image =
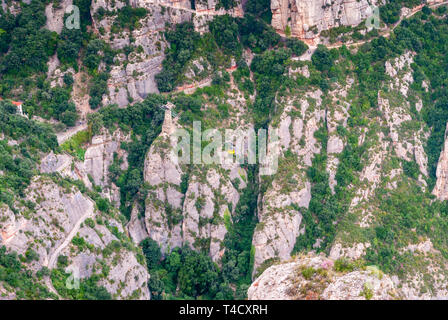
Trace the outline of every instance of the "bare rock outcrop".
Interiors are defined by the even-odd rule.
[[[171,120],[171,111],[166,111],[165,118],[161,134],[155,139],[148,152],[145,159],[144,172],[144,179],[151,187],[146,200],[145,217],[145,224],[148,235],[160,245],[163,253],[171,248],[182,246],[182,208],[183,196],[180,187],[184,170],[171,156],[170,152],[175,145],[175,141],[170,138],[170,134],[177,128],[177,124]]]
[[[176,146],[176,139],[171,139],[171,135],[179,126],[176,119],[171,119],[171,111],[167,110],[161,133],[153,143],[146,157],[144,172],[145,181],[151,186],[147,197],[144,223],[149,237],[158,242],[164,253],[176,247],[187,245],[196,250],[202,249],[209,253],[214,261],[219,262],[224,252],[222,242],[227,232],[226,223],[231,223],[233,214],[239,199],[239,193],[232,182],[237,176],[240,180],[239,188],[245,187],[244,178],[246,174],[241,168],[230,166],[226,168],[206,164],[200,165],[191,165],[188,170],[186,165],[178,162],[171,152]],[[138,228],[133,225],[133,232],[137,233]],[[138,223],[134,219],[132,223]]]
[[[131,217],[129,222],[126,227],[129,235],[130,237],[134,242],[134,243],[138,244],[143,240],[149,237],[146,229],[145,227],[144,218],[139,216],[139,209],[138,204],[134,204],[134,206],[131,213]]]
[[[272,266],[263,272],[263,274],[254,281],[248,291],[248,300],[314,300],[318,299],[333,300],[389,300],[401,298],[401,293],[390,277],[384,274],[375,267],[365,267],[358,270],[347,272],[336,271],[334,267],[335,261],[322,255],[316,255],[311,253],[297,257],[291,262]]]
[[[289,259],[297,238],[303,229],[301,225],[302,215],[299,208],[307,208],[311,197],[311,186],[306,175],[306,168],[312,164],[312,159],[316,153],[320,152],[321,147],[314,135],[325,118],[325,111],[320,108],[322,101],[322,91],[318,90],[301,97],[298,103],[294,103],[294,97],[284,102],[285,107],[277,123],[279,139],[278,141],[282,155],[279,160],[278,169],[263,196],[259,201],[258,224],[255,230],[252,243],[255,249],[254,266],[253,274],[257,274],[257,269],[264,264],[277,260],[284,261]],[[263,183],[263,176],[259,177]],[[273,124],[270,129],[274,128]]]
[[[117,63],[112,68],[108,82],[108,94],[103,96],[103,104],[115,103],[121,106],[125,106],[129,103],[142,101],[150,93],[158,93],[155,77],[162,69],[162,62],[164,58],[164,52],[167,45],[163,35],[166,23],[174,24],[192,20],[192,12],[180,9],[184,6],[174,7],[166,7],[163,2],[159,5],[144,1],[135,1],[132,6],[146,8],[149,14],[139,21],[139,27],[130,31],[126,29],[117,34],[112,33],[111,29],[117,15],[106,15],[100,18],[95,14],[101,6],[111,12],[124,6],[124,2],[104,0],[92,3],[91,13],[94,18],[94,25],[97,30],[101,28],[101,38],[110,44],[113,49],[122,49],[128,45],[138,49],[126,56],[121,54],[116,57]]]
[[[29,252],[34,251],[37,258],[26,262],[29,268],[34,271],[40,270],[44,267],[51,269],[58,267],[58,258],[62,255],[68,258],[69,264],[65,271],[82,280],[96,274],[100,274],[100,280],[98,285],[103,285],[112,296],[117,299],[150,299],[147,283],[149,276],[144,261],[138,262],[135,248],[129,248],[129,244],[123,245],[122,243],[130,240],[125,237],[122,225],[110,215],[104,221],[100,213],[95,210],[94,202],[79,191],[74,186],[60,185],[49,178],[44,176],[36,176],[26,191],[26,200],[35,203],[33,211],[26,207],[20,208],[20,214],[16,214],[6,206],[0,207],[0,244],[5,245],[8,250],[16,252],[25,256]],[[105,265],[111,267],[107,272],[103,269]],[[51,279],[47,281],[51,286]]]
[[[436,172],[436,178],[437,176],[436,184],[432,192],[439,200],[443,201],[448,199],[448,141],[447,137],[448,129],[448,123],[445,133],[445,140],[443,148],[438,161]]]
[[[127,153],[123,150],[120,147],[121,142],[129,140],[129,136],[124,134],[121,130],[117,130],[111,134],[108,131],[104,130],[102,134],[94,136],[84,155],[84,161],[82,170],[95,185],[103,187],[103,195],[113,202],[117,204],[120,202],[118,189],[109,179],[109,168],[114,160],[114,154],[116,154],[118,158],[122,160],[121,167],[122,171],[127,169]]]
[[[183,222],[182,226],[184,243],[188,243],[192,248],[207,250],[214,261],[219,261],[226,249],[221,245],[227,232],[227,228],[225,224],[226,218],[229,224],[239,199],[239,194],[231,182],[224,174],[220,173],[215,169],[205,169],[191,176],[183,207]]]
[[[308,42],[318,36],[321,31],[340,26],[355,26],[359,24],[371,14],[369,2],[375,3],[377,1],[338,0],[334,1],[324,0],[271,0],[272,21],[272,25],[280,34],[285,34],[287,28],[290,29],[291,35],[302,39]]]
[[[2,217],[5,221],[2,225],[2,242],[8,249],[13,250],[20,254],[24,254],[29,248],[34,250],[39,256],[39,260],[34,262],[32,267],[38,270],[43,266],[47,266],[54,260],[54,256],[58,254],[60,247],[68,237],[72,236],[71,232],[79,227],[78,223],[87,216],[93,216],[94,206],[93,201],[87,198],[74,188],[67,190],[57,185],[49,178],[41,177],[35,177],[26,191],[27,200],[37,203],[34,212],[30,212],[23,208],[22,215],[15,215],[8,209],[3,207],[0,211]],[[34,240],[39,238],[39,242]]]
[[[50,30],[50,31],[54,31],[61,34],[64,24],[64,20],[63,20],[67,7],[71,6],[73,1],[71,0],[63,0],[57,5],[50,3],[45,7],[45,14],[47,18],[46,24],[46,28]]]

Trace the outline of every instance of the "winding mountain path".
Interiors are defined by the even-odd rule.
[[[391,27],[393,28],[389,28],[382,34],[380,34],[380,36],[388,38],[392,32],[399,26],[404,19],[406,19],[410,18],[422,10],[424,6],[420,4],[420,6],[413,8],[409,14],[402,16],[400,16],[400,19]],[[362,45],[374,39],[368,39],[370,40],[365,40],[357,42],[351,43],[339,43],[331,45],[327,45],[325,46],[329,49],[338,48],[344,46],[344,45],[357,47]],[[429,7],[433,9],[443,5],[448,5],[448,1],[443,2],[431,5]]]
[[[93,210],[86,210],[86,211],[75,224],[72,229],[62,242],[50,256],[47,263],[43,264],[50,269],[50,270],[54,268],[57,260],[62,250],[64,250],[70,243],[79,230],[82,223],[88,218],[93,216]],[[51,277],[48,277],[44,280],[46,285],[52,293],[56,294],[60,298],[61,298],[57,291],[52,284]],[[93,201],[89,197],[89,201],[91,201],[93,208]]]
[[[87,210],[87,211],[75,224],[73,228],[67,236],[61,245],[58,246],[55,251],[51,254],[47,267],[50,269],[54,268],[55,263],[61,251],[67,247],[70,243],[73,238],[79,230],[82,223],[88,218],[93,216],[93,211]]]

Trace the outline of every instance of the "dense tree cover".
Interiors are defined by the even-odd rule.
[[[248,0],[245,4],[244,8],[247,13],[251,14],[263,19],[267,24],[271,24],[272,14],[270,7],[270,0]]]
[[[57,148],[57,139],[49,125],[43,124],[26,118],[17,114],[17,107],[6,101],[0,101],[0,129],[4,137],[0,142],[0,169],[4,174],[0,175],[0,202],[8,204],[11,209],[15,210],[14,205],[14,200],[17,196],[23,196],[23,192],[30,182],[32,176],[34,176],[36,167],[39,160],[40,152],[48,152]],[[18,141],[18,145],[9,145],[7,141]]]
[[[308,46],[302,41],[295,38],[288,38],[286,41],[286,46],[290,49],[294,55],[299,56],[305,53],[308,48]]]
[[[237,3],[237,0],[219,0],[215,8],[216,9],[218,9],[223,8],[227,10],[231,9],[235,7]]]
[[[257,93],[256,99],[253,106],[256,125],[256,127],[263,127],[267,124],[270,114],[275,111],[275,95],[282,84],[287,77],[285,75],[286,67],[292,52],[288,49],[280,48],[282,49],[265,51],[263,54],[255,56],[253,59],[250,67],[254,74]]]
[[[90,10],[91,2],[90,0],[73,0],[73,5],[77,6],[79,8],[80,12],[80,17],[81,31],[85,34],[87,31],[87,26],[91,25],[92,21]]]
[[[224,269],[229,268],[229,264],[220,271],[218,267],[207,254],[195,251],[186,246],[180,248],[176,248],[168,254],[165,259],[149,270],[151,275],[148,285],[153,299],[220,299],[232,299],[236,297],[241,300],[245,297],[248,285],[239,286],[235,293],[232,289],[229,282],[228,275],[224,275]],[[233,264],[230,268],[234,269]],[[239,259],[245,260],[245,257]]]
[[[84,35],[80,29],[68,29],[64,26],[59,36],[59,40],[57,50],[58,57],[62,64],[67,64],[72,65],[77,70],[77,61],[76,61],[78,57],[83,43],[83,39]]]
[[[421,4],[421,0],[389,0],[385,5],[380,8],[380,16],[381,20],[388,24],[393,24],[399,21],[401,8],[404,7],[412,8]]]
[[[75,104],[70,101],[70,96],[71,86],[60,87],[58,86],[51,88],[47,85],[45,85],[40,89],[36,90],[34,96],[32,96],[28,99],[24,101],[24,108],[27,114],[31,116],[37,114],[47,119],[52,118],[59,120],[67,126],[74,126],[79,116],[77,115]]]
[[[2,54],[6,53],[9,47],[9,44],[11,40],[12,31],[13,31],[16,25],[16,17],[12,14],[9,12],[5,12],[1,7],[0,9],[0,14],[1,12],[0,21],[0,54]]]
[[[69,289],[66,284],[67,284],[67,280],[70,281],[69,277],[73,276],[69,273],[65,272],[64,267],[64,263],[58,263],[58,268],[51,271],[51,280],[54,287],[61,296],[67,299],[82,300],[111,300],[112,297],[108,291],[102,286],[98,285],[98,283],[101,279],[101,275],[97,274],[94,274],[90,277],[86,279],[79,279],[79,289],[77,288]]]
[[[269,48],[276,46],[280,40],[280,36],[274,31],[272,27],[267,24],[253,15],[247,14],[242,18],[234,18],[228,15],[218,16],[209,23],[210,31],[213,35],[216,42],[221,49],[227,54],[231,54],[237,58],[241,56],[243,46],[249,48],[256,53],[260,53]]]
[[[209,24],[210,31],[219,47],[223,50],[225,54],[233,54],[239,56],[241,53],[242,47],[239,41],[238,36],[238,25],[234,18],[228,15],[216,16]]]
[[[194,30],[193,24],[189,22],[179,24],[165,33],[165,37],[170,44],[166,51],[166,57],[163,63],[163,70],[156,77],[158,87],[161,92],[167,92],[172,91],[184,81],[183,74],[188,63],[191,59],[201,57],[206,58],[211,65],[214,71],[228,64],[229,59],[225,57],[233,56],[238,62],[241,58],[244,47],[249,48],[256,53],[260,53],[268,49],[279,45],[280,41],[280,36],[268,25],[260,19],[252,15],[246,15],[242,18],[234,18],[228,15],[221,15],[214,18],[209,24],[210,33],[202,36]],[[299,53],[301,44],[291,42],[292,47]]]
[[[28,4],[21,2],[22,9],[20,13],[15,17],[14,22],[12,14],[6,14],[0,8],[0,28],[6,31],[7,35],[0,36],[6,41],[0,45],[0,52],[5,52],[9,48],[8,52],[2,57],[0,57],[0,72],[15,75],[26,76],[34,72],[43,72],[47,70],[47,60],[56,50],[58,36],[56,32],[52,32],[47,29],[42,28],[45,24],[46,20],[45,13],[45,1],[33,0]]]
[[[201,298],[210,299],[216,297],[222,290],[220,284],[220,278],[217,266],[208,255],[193,250],[186,246],[182,248],[176,248],[162,261],[156,266],[150,269],[151,277],[149,283],[149,288],[154,299],[165,299],[184,298],[182,299]]]
[[[140,243],[144,256],[145,254],[148,269],[151,270],[155,268],[160,261],[162,256],[160,248],[157,242],[150,238],[147,238]]]
[[[395,1],[388,3],[380,9],[380,14],[381,20],[388,24],[393,24],[399,21],[400,15],[401,6],[399,2],[398,1]]]
[[[27,258],[20,256],[15,252],[7,253],[6,246],[0,246],[0,283],[7,288],[9,286],[13,288],[18,299],[36,299],[36,300],[48,298],[56,299],[57,297],[47,289],[48,288],[40,283],[37,275],[33,275],[33,271],[29,270],[23,265],[21,260],[26,260]]]
[[[333,59],[330,53],[329,49],[322,45],[318,45],[318,46],[313,55],[311,60],[314,65],[319,71],[323,71],[328,72],[332,66],[333,64]]]
[[[254,53],[260,53],[279,44],[280,38],[281,38],[270,25],[250,14],[246,14],[243,18],[237,20],[240,40],[242,44],[246,47],[251,49]]]
[[[163,70],[155,78],[157,82],[159,90],[162,92],[172,91],[178,82],[186,64],[191,58],[193,53],[197,47],[200,37],[199,33],[195,32],[193,24],[190,22],[185,22],[175,26],[173,30],[168,30],[165,34],[166,40],[170,43],[170,47],[165,52],[166,56],[163,62]]]

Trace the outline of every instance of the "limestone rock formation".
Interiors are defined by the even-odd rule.
[[[135,1],[132,6],[146,8],[149,14],[144,18],[140,20],[140,27],[134,29],[131,33],[128,29],[112,36],[111,29],[117,14],[107,15],[99,19],[95,14],[100,7],[112,12],[124,6],[122,1],[103,1],[93,2],[91,9],[91,13],[94,18],[94,25],[96,29],[102,28],[103,32],[100,37],[110,44],[113,49],[121,49],[126,46],[141,47],[142,51],[138,51],[132,52],[127,58],[123,53],[116,58],[118,63],[112,68],[108,82],[109,93],[103,97],[103,104],[116,103],[120,106],[124,106],[130,103],[130,98],[134,102],[142,101],[150,93],[159,93],[154,78],[154,76],[161,71],[161,65],[164,58],[164,51],[166,47],[166,43],[163,37],[163,33],[166,23],[179,23],[191,20],[191,12],[170,7],[167,8],[162,5],[158,5],[143,1]]]
[[[0,244],[5,245],[7,249],[25,255],[28,250],[33,250],[39,258],[28,263],[29,268],[34,271],[41,270],[43,266],[54,270],[58,265],[58,257],[62,255],[68,257],[69,265],[65,270],[82,279],[90,277],[93,273],[101,273],[104,265],[111,266],[110,271],[100,281],[99,285],[103,285],[113,297],[121,299],[129,298],[140,299],[150,299],[147,283],[149,276],[145,265],[138,262],[135,252],[127,246],[122,246],[116,235],[121,234],[124,240],[124,230],[120,223],[109,215],[106,221],[99,224],[92,221],[103,221],[99,213],[95,210],[94,202],[74,187],[62,187],[48,177],[40,176],[34,178],[31,184],[26,190],[27,200],[36,203],[35,209],[31,211],[27,208],[20,208],[21,214],[15,214],[6,206],[0,207]],[[88,246],[79,248],[72,239],[84,239]],[[91,219],[87,226],[87,219]],[[47,283],[52,283],[49,278]]]
[[[3,244],[20,254],[24,254],[27,249],[31,248],[39,254],[39,261],[35,263],[36,268],[39,266],[49,265],[54,262],[54,257],[58,255],[58,250],[73,230],[79,227],[78,223],[83,221],[87,216],[93,216],[94,206],[93,202],[89,199],[83,196],[80,192],[75,190],[67,192],[47,178],[41,177],[36,177],[27,190],[27,199],[34,202],[38,203],[33,214],[27,217],[25,210],[23,215],[15,215],[9,210],[1,211],[2,217],[5,217],[7,222],[3,224],[2,229]],[[40,239],[38,244],[33,243],[35,239]]]
[[[146,202],[145,221],[145,225],[150,238],[156,241],[160,246],[164,253],[168,247],[172,248],[182,246],[181,221],[182,203],[183,195],[180,191],[180,185],[184,172],[180,165],[171,156],[170,150],[174,147],[175,140],[170,139],[170,134],[176,127],[176,123],[171,123],[171,111],[166,111],[166,115],[162,132],[154,141],[146,156],[144,172],[144,179],[152,187],[148,194]]]
[[[224,175],[213,169],[207,170],[205,180],[203,178],[204,171],[201,171],[191,177],[188,189],[185,195],[185,199],[183,209],[183,222],[182,227],[184,243],[188,243],[192,248],[208,250],[210,255],[214,261],[218,261],[223,254],[225,248],[221,245],[227,231],[225,224],[225,220],[231,221],[231,217],[239,200],[239,194],[230,181]],[[201,242],[205,240],[207,244]]]
[[[445,133],[445,140],[443,148],[438,161],[436,173],[437,179],[436,184],[432,192],[437,198],[443,201],[448,199],[448,141],[447,137],[448,129],[448,123]]]
[[[260,206],[258,215],[259,223],[254,231],[253,244],[255,250],[254,275],[263,263],[279,259],[283,261],[289,259],[298,235],[302,232],[300,207],[307,208],[311,197],[311,186],[306,175],[306,167],[311,165],[313,156],[321,150],[314,135],[325,117],[325,110],[320,109],[322,101],[322,92],[318,90],[314,92],[310,92],[298,99],[298,103],[294,103],[295,97],[290,97],[285,103],[285,107],[278,124],[279,142],[284,158],[280,158],[277,172],[260,201]],[[292,112],[296,117],[291,117]],[[259,176],[262,182],[263,176]]]
[[[385,300],[398,299],[401,297],[401,293],[389,276],[385,275],[381,271],[374,267],[369,267],[349,272],[341,272],[334,269],[335,261],[322,255],[316,255],[311,253],[298,257],[291,262],[272,266],[263,272],[263,274],[254,281],[248,291],[248,300],[314,300],[318,299],[333,300]]]
[[[121,130],[116,130],[111,134],[105,130],[99,135],[94,136],[85,153],[82,171],[91,179],[95,185],[103,187],[103,195],[118,205],[120,201],[118,189],[114,183],[110,182],[109,176],[109,168],[114,160],[114,153],[122,161],[120,166],[122,170],[126,170],[128,165],[127,162],[127,153],[123,150],[120,147],[121,142],[129,140],[129,136],[122,133]]]
[[[93,19],[93,26],[102,39],[109,43],[113,49],[122,49],[127,46],[139,48],[128,55],[120,54],[116,57],[116,63],[112,68],[108,82],[108,94],[103,96],[103,105],[115,103],[122,107],[129,103],[142,101],[149,93],[158,93],[155,77],[162,69],[162,62],[164,58],[164,52],[168,44],[165,40],[163,34],[166,24],[176,24],[192,20],[197,31],[204,32],[208,30],[207,22],[211,20],[216,15],[231,14],[235,16],[242,16],[242,8],[240,3],[235,9],[227,11],[222,8],[215,8],[217,4],[213,1],[205,2],[198,2],[195,10],[191,9],[191,2],[167,0],[161,1],[151,1],[137,0],[129,2],[131,6],[144,8],[148,10],[148,14],[139,21],[139,26],[131,31],[123,30],[117,34],[112,33],[111,29],[116,18],[115,10],[122,8],[125,4],[120,1],[101,0],[92,2],[91,11]],[[100,17],[96,14],[100,7],[111,13]]]
[[[243,181],[244,172],[241,168],[231,167],[227,169],[213,168],[208,165],[191,166],[188,170],[185,164],[179,163],[176,158],[172,157],[171,151],[175,149],[176,143],[175,139],[171,139],[171,135],[179,126],[176,119],[171,119],[171,111],[167,109],[161,133],[153,143],[146,157],[144,173],[145,180],[151,187],[146,200],[146,207],[144,223],[149,237],[158,242],[164,253],[171,249],[187,244],[194,249],[203,249],[208,252],[214,261],[218,261],[224,252],[221,244],[227,232],[225,225],[225,220],[230,221],[239,199],[239,194],[231,182],[237,174]],[[133,232],[136,233],[138,228],[133,225]],[[243,183],[240,187],[244,187]]]
[[[148,234],[146,229],[145,227],[144,218],[139,217],[139,209],[138,204],[134,204],[131,214],[131,217],[129,222],[126,227],[129,235],[132,240],[133,240],[135,244],[139,244],[140,242],[146,238],[148,238]]]
[[[46,24],[46,28],[52,31],[59,33],[62,31],[64,24],[64,16],[68,7],[72,5],[73,1],[71,0],[62,0],[58,5],[51,3],[48,4],[45,9],[45,13],[47,18]],[[67,13],[74,13],[72,12],[67,10]]]
[[[289,28],[292,36],[300,38],[304,40],[311,40],[317,37],[321,31],[340,26],[355,26],[359,24],[371,14],[369,2],[374,3],[377,1],[360,0],[362,1],[352,0],[338,0],[334,1],[324,0],[271,0],[272,21],[272,25],[279,33],[284,34],[287,28]]]

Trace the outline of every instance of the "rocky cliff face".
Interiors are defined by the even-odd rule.
[[[155,139],[145,159],[144,179],[152,187],[148,194],[146,202],[145,223],[147,232],[152,239],[159,243],[164,252],[169,248],[182,246],[182,213],[183,195],[180,188],[184,171],[180,165],[171,159],[170,148],[174,146],[174,141],[171,141],[170,134],[176,129],[176,124],[171,124],[171,116],[167,110],[167,114],[162,131],[159,137]]]
[[[288,28],[292,36],[307,40],[311,40],[317,37],[321,31],[340,26],[356,26],[369,16],[369,4],[377,2],[364,0],[359,1],[353,0],[339,0],[335,1],[323,0],[271,0],[272,21],[272,25],[279,33],[284,34]]]
[[[383,300],[400,299],[401,293],[389,276],[385,275],[379,270],[373,267],[368,267],[360,270],[350,271],[342,271],[335,267],[335,261],[322,255],[311,254],[298,257],[291,262],[283,264],[271,266],[259,277],[254,281],[248,291],[248,300],[316,300],[320,299],[329,300]]]
[[[133,6],[146,8],[148,12],[147,16],[139,21],[140,26],[132,31],[124,30],[112,36],[111,28],[117,16],[114,12],[124,6],[124,2],[99,1],[92,4],[91,12],[96,30],[102,29],[101,38],[110,44],[113,49],[121,49],[127,46],[138,47],[142,50],[132,52],[127,58],[123,53],[118,56],[116,65],[112,68],[108,82],[109,93],[103,97],[103,104],[116,103],[120,106],[125,106],[131,101],[140,102],[150,93],[159,92],[153,76],[160,72],[166,46],[163,35],[166,23],[178,23],[191,20],[191,12],[171,7],[166,8],[162,5],[155,5],[142,1],[133,2]],[[99,18],[96,14],[100,6],[113,14]]]
[[[292,93],[286,98],[278,98],[281,108],[280,116],[273,119],[271,126],[279,129],[279,142],[282,151],[277,174],[268,181],[267,189],[260,199],[259,220],[253,239],[255,254],[254,275],[276,261],[289,261],[297,237],[305,232],[301,208],[307,208],[311,197],[310,184],[305,173],[314,158],[322,149],[313,133],[323,126],[327,128],[326,165],[329,185],[333,194],[338,183],[336,178],[341,160],[341,154],[347,146],[347,137],[343,130],[356,130],[358,146],[367,148],[361,159],[362,169],[354,175],[358,176],[347,188],[345,192],[350,194],[347,221],[334,221],[337,230],[335,240],[328,252],[330,260],[346,259],[353,261],[365,258],[372,245],[368,237],[360,236],[381,223],[381,197],[407,187],[408,176],[414,177],[417,188],[426,193],[427,164],[428,160],[423,146],[428,138],[428,127],[417,115],[422,107],[422,96],[410,88],[413,82],[411,65],[415,54],[407,51],[402,56],[385,62],[385,69],[388,77],[378,95],[378,111],[368,116],[362,125],[349,128],[347,124],[351,117],[351,109],[354,104],[352,90],[356,84],[354,79],[348,77],[344,84],[339,84],[324,97],[317,91],[303,92],[295,98]],[[395,275],[386,276],[384,283],[375,284],[368,290],[370,298],[377,299],[415,298],[420,299],[445,296],[446,277],[445,272],[446,264],[428,238],[420,238],[400,249],[403,255],[411,252],[415,259],[421,261],[421,266],[414,272],[408,272],[399,278]],[[367,274],[362,270],[327,279],[318,294],[299,295],[300,290],[308,291],[314,285],[304,280],[294,280],[285,274],[297,274],[293,262],[268,268],[259,279],[255,280],[249,291],[249,298],[299,299],[364,299],[363,290]],[[445,191],[445,150],[440,157],[437,174],[437,183],[433,193],[441,199],[447,199],[443,195]],[[306,67],[290,69],[290,77],[297,73],[307,77]],[[438,270],[438,276],[427,283],[424,279],[424,275]],[[323,239],[316,239],[313,248],[318,250]],[[410,173],[407,166],[411,163],[416,168]],[[318,268],[305,258],[297,258],[307,260],[306,264]],[[267,285],[274,286],[273,290],[267,290]],[[432,286],[430,294],[426,288]]]
[[[109,168],[114,160],[114,156],[121,160],[120,169],[122,170],[126,170],[128,166],[127,159],[127,155],[126,151],[122,150],[120,146],[121,142],[129,141],[130,137],[122,133],[120,129],[111,134],[105,130],[100,135],[94,136],[85,153],[83,166],[81,169],[95,185],[102,187],[102,195],[118,206],[120,202],[120,197],[118,188],[109,178]]]
[[[57,154],[51,153],[42,158],[40,169],[42,173],[58,173],[65,177],[76,180],[81,180],[90,190],[94,184],[102,188],[101,194],[117,206],[119,206],[120,200],[120,196],[118,188],[109,178],[109,168],[112,164],[115,158],[119,159],[121,170],[126,170],[128,166],[127,159],[127,153],[120,148],[121,143],[129,140],[129,135],[125,135],[119,129],[110,134],[107,130],[103,130],[101,134],[94,136],[86,149],[83,162],[67,154]]]
[[[364,237],[350,237],[356,232],[361,232],[377,224],[381,210],[376,194],[380,188],[384,192],[396,192],[399,188],[403,188],[407,180],[404,167],[405,163],[415,163],[416,172],[414,174],[419,189],[426,192],[427,162],[427,157],[423,147],[428,137],[428,129],[422,121],[416,120],[415,113],[420,111],[423,99],[409,88],[413,80],[410,65],[413,61],[414,54],[408,51],[399,57],[385,63],[386,73],[391,77],[384,83],[387,89],[379,91],[378,98],[378,105],[381,113],[376,116],[371,124],[364,128],[360,128],[360,143],[369,143],[365,165],[360,173],[360,183],[353,187],[354,195],[350,203],[349,212],[357,219],[350,221],[358,226],[351,231],[342,228],[336,237],[329,256],[334,259],[345,258],[353,260],[364,258],[372,244]],[[445,264],[429,239],[420,238],[415,242],[401,249],[403,253],[411,251],[415,258],[421,261],[421,267],[414,273],[409,271],[403,277],[390,276],[395,285],[401,287],[401,293],[404,298],[417,299],[427,299],[434,296],[441,297],[445,295],[444,285],[446,277],[444,272]],[[427,292],[423,274],[436,269],[440,271],[440,278],[431,280],[432,293]],[[433,191],[436,196],[441,197],[444,183],[443,170],[439,169],[437,184]],[[443,168],[443,151],[438,168]],[[383,132],[378,131],[378,126],[389,128]],[[413,123],[412,130],[409,124]]]
[[[103,104],[116,103],[121,107],[133,102],[141,101],[150,93],[159,93],[154,77],[162,70],[162,63],[167,45],[163,35],[166,24],[176,24],[192,20],[197,31],[204,32],[208,30],[207,22],[211,20],[214,16],[228,13],[237,16],[242,16],[242,8],[240,3],[235,9],[227,10],[217,8],[217,3],[213,1],[203,2],[197,2],[196,8],[192,10],[190,1],[145,1],[139,0],[131,1],[130,5],[135,8],[144,8],[149,12],[132,31],[122,29],[118,34],[110,31],[117,17],[116,10],[125,6],[123,1],[93,1],[91,9],[95,31],[114,49],[121,49],[127,46],[134,48],[133,52],[128,55],[121,54],[116,57],[116,65],[112,68],[108,82],[108,94],[103,97]],[[99,8],[103,8],[110,13],[101,17],[96,14]]]
[[[447,128],[445,132],[445,141],[438,163],[436,173],[437,178],[435,187],[432,192],[437,198],[443,201],[448,199],[448,141],[447,137],[448,129],[448,123]]]
[[[163,252],[186,245],[198,250],[202,249],[209,253],[214,261],[219,261],[225,249],[221,244],[227,232],[226,223],[231,223],[231,218],[239,199],[239,193],[232,183],[232,179],[235,179],[235,173],[241,180],[245,173],[243,169],[232,166],[224,169],[209,165],[188,166],[176,162],[171,156],[171,150],[176,146],[170,136],[176,128],[180,128],[176,120],[171,119],[170,111],[167,111],[161,134],[153,143],[146,157],[144,174],[145,180],[151,187],[146,200],[146,208],[144,222],[148,236],[160,244]],[[132,233],[137,234],[138,224],[132,224]],[[239,186],[244,188],[244,182]]]
[[[300,208],[307,208],[311,197],[311,187],[306,175],[306,167],[311,165],[313,156],[320,151],[320,146],[316,139],[314,134],[325,118],[325,111],[321,107],[323,93],[319,90],[314,92],[308,92],[303,95],[289,97],[283,102],[284,110],[278,121],[279,142],[284,158],[280,159],[278,170],[263,196],[260,200],[259,223],[254,233],[253,244],[255,248],[255,257],[254,272],[266,261],[278,259],[285,260],[289,259],[297,237],[301,231],[301,217]],[[259,179],[266,179],[262,175]]]
[[[129,245],[123,245],[127,241],[121,223],[111,217],[104,218],[95,208],[94,202],[75,188],[69,185],[59,185],[48,177],[38,176],[32,182],[26,191],[27,200],[37,205],[32,209],[24,207],[20,209],[20,214],[15,214],[7,207],[0,207],[0,224],[1,245],[5,245],[7,249],[25,255],[27,251],[32,250],[37,254],[37,258],[28,263],[28,267],[34,271],[38,271],[45,267],[52,269],[58,268],[58,258],[65,255],[69,262],[65,270],[72,273],[74,277],[81,279],[89,278],[94,274],[99,274],[101,279],[98,285],[103,285],[113,297],[121,299],[129,298],[140,299],[149,299],[150,295],[146,284],[149,278],[146,267],[138,262],[135,252]],[[111,267],[109,272],[103,273],[105,264]],[[49,288],[57,294],[48,278],[47,281]],[[81,243],[87,244],[82,247]],[[77,241],[73,239],[83,239]]]

